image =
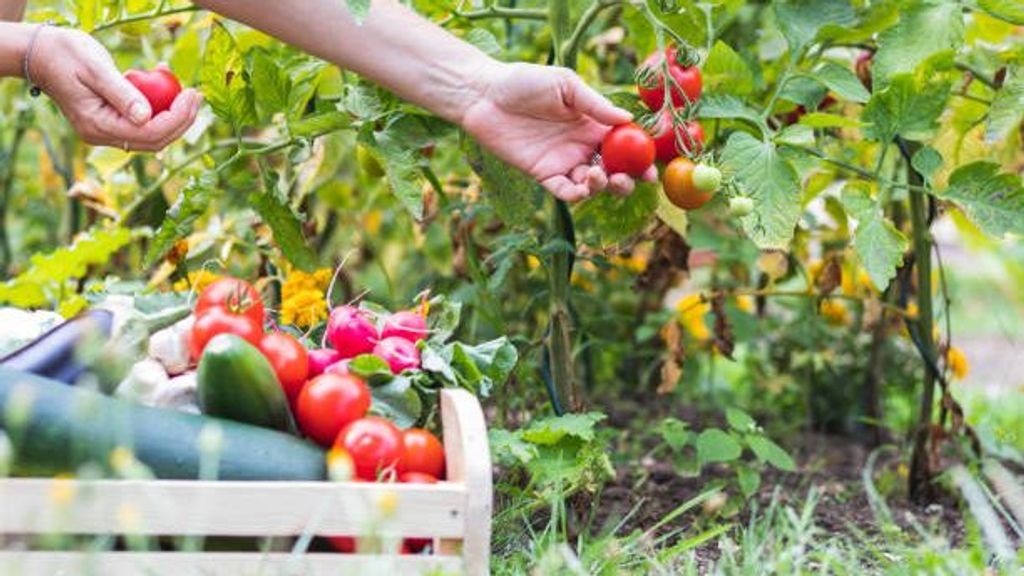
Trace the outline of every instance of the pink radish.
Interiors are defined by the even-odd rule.
[[[371,352],[379,339],[378,332],[374,324],[367,316],[365,312],[353,306],[340,306],[332,310],[326,327],[326,339],[340,353],[343,360]]]
[[[420,364],[420,354],[418,349],[415,344],[403,338],[397,337],[390,337],[381,340],[373,349],[373,354],[379,357],[387,362],[393,374],[399,374],[405,370],[419,368]]]
[[[382,339],[393,337],[402,338],[411,342],[415,343],[426,338],[429,334],[425,318],[419,313],[410,310],[395,312],[386,320],[381,335]]]
[[[329,348],[308,351],[309,379],[321,375],[332,365],[342,360],[342,354],[336,350]]]
[[[350,374],[349,365],[349,360],[345,359],[337,362],[328,367],[324,373],[341,375],[346,375]]]

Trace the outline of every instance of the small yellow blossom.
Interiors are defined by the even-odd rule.
[[[60,475],[56,477],[51,489],[51,499],[58,505],[65,505],[72,502],[76,493],[76,485],[73,481],[73,477],[69,475]]]
[[[526,258],[527,265],[530,270],[535,270],[541,266],[541,262],[540,259],[530,253]]]
[[[307,329],[316,325],[327,318],[328,313],[326,299],[322,291],[314,290],[303,290],[293,294],[282,300],[281,311],[281,320],[283,324],[293,325],[300,328]]]
[[[188,291],[193,288],[197,293],[201,292],[208,286],[222,277],[205,269],[200,270],[188,272],[186,279],[181,279],[174,283],[173,289],[180,292]]]
[[[707,341],[712,337],[705,321],[705,317],[710,311],[710,304],[704,300],[700,294],[691,294],[684,297],[677,303],[676,308],[678,315],[678,320],[687,332],[695,339],[701,341]]]
[[[572,285],[584,291],[589,292],[593,290],[593,284],[588,277],[582,275],[574,270],[571,277],[571,281]]]
[[[315,291],[326,292],[332,278],[333,273],[329,268],[319,269],[312,273],[307,273],[297,269],[289,271],[286,279],[282,286],[282,299],[287,300],[299,293],[305,291]]]
[[[917,319],[919,315],[919,309],[917,303],[913,301],[909,301],[906,307],[906,316],[910,319]]]
[[[756,311],[755,299],[749,295],[739,295],[736,299],[736,307],[741,311],[748,314],[754,314]]]
[[[610,260],[613,265],[618,268],[622,268],[634,274],[639,274],[645,271],[648,261],[647,255],[637,251],[628,257],[618,256],[613,256]]]
[[[819,307],[819,312],[826,322],[834,326],[848,325],[850,321],[850,314],[845,304],[839,300],[831,299],[827,299],[822,301]]]
[[[949,369],[952,373],[955,380],[964,380],[969,372],[969,365],[967,357],[963,350],[954,346],[950,346],[947,351],[946,356],[946,362]]]
[[[381,210],[370,210],[363,216],[363,226],[365,231],[370,235],[375,235],[379,232],[383,219]]]
[[[348,451],[343,448],[331,448],[326,457],[327,465],[328,475],[331,480],[340,482],[353,480],[354,474],[354,462]]]
[[[379,494],[376,499],[377,508],[382,518],[391,518],[395,513],[398,506],[398,497],[396,493],[389,490]]]

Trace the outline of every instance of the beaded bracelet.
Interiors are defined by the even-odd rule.
[[[42,89],[32,80],[30,73],[30,61],[36,41],[42,29],[53,24],[48,21],[40,24],[36,27],[31,36],[23,58],[22,66],[23,70],[23,74],[30,87],[30,93],[32,97],[37,97],[42,93]]]

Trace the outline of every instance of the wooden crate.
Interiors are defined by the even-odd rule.
[[[442,390],[440,397],[448,480],[434,485],[321,482],[238,482],[23,479],[0,479],[0,536],[64,534],[92,535],[285,537],[332,534],[433,538],[435,555],[386,555],[272,552],[141,552],[137,551],[61,552],[34,550],[0,550],[0,575],[65,575],[130,576],[140,575],[324,575],[489,574],[492,495],[491,465],[485,422],[478,400],[465,390]]]

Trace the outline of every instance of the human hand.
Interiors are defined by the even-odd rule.
[[[634,180],[626,174],[608,175],[600,165],[593,164],[592,160],[604,136],[613,126],[631,120],[630,113],[614,106],[568,69],[520,63],[516,64],[496,64],[481,75],[480,95],[466,110],[460,119],[463,128],[504,161],[527,172],[558,198],[568,201],[580,200],[605,189],[618,194],[629,194],[634,188]],[[644,176],[644,180],[656,180],[657,170],[652,166]]]
[[[168,111],[152,116],[151,107],[141,92],[125,79],[104,47],[89,35],[75,30],[46,27],[38,31],[29,62],[31,78],[56,104],[84,141],[90,144],[116,147],[128,150],[158,151],[183,135],[195,120],[203,97],[192,89],[182,91]]]

